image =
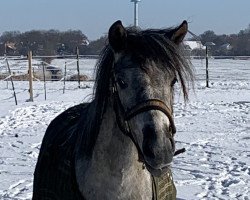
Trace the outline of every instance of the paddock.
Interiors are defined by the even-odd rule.
[[[176,136],[177,148],[185,147],[187,151],[174,159],[173,168],[173,173],[178,192],[177,197],[181,199],[206,199],[210,198],[233,199],[247,199],[250,195],[250,159],[249,143],[250,119],[250,60],[232,59],[209,59],[209,88],[206,87],[205,74],[205,60],[191,59],[196,71],[195,90],[190,92],[190,101],[185,105],[182,100],[182,96],[178,94],[178,86],[176,89],[175,102],[174,106],[177,132]],[[80,89],[77,81],[67,81],[65,87],[63,80],[56,81],[46,80],[47,99],[44,98],[44,80],[33,81],[33,102],[29,102],[29,81],[14,81],[18,105],[16,107],[13,95],[13,91],[9,81],[0,80],[0,148],[1,152],[0,159],[0,199],[30,199],[32,195],[32,182],[34,169],[42,138],[48,125],[53,118],[69,107],[82,102],[91,101],[93,82],[93,72],[96,59],[80,59],[80,72],[88,76],[89,80],[80,81]],[[76,59],[68,58],[66,59],[54,59],[51,64],[60,67],[64,72],[65,62],[69,63],[68,72],[76,72]],[[9,60],[12,72],[18,73],[27,72],[27,60],[20,61]],[[5,61],[1,60],[0,71],[5,71]],[[39,65],[40,61],[33,60],[34,66]]]

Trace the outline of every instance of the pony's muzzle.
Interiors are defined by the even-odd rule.
[[[165,127],[160,130],[159,130],[153,125],[145,125],[142,131],[143,135],[143,137],[142,150],[145,161],[153,168],[160,168],[163,166],[168,165],[172,162],[174,153],[175,151],[175,143],[173,137],[169,136],[170,134],[165,132],[167,131]]]
[[[160,100],[156,99],[149,99],[139,104],[128,110],[125,114],[125,120],[132,120],[133,124],[131,128],[132,132],[134,132],[134,136],[133,136],[138,144],[145,162],[153,169],[160,169],[168,165],[172,162],[175,149],[175,143],[173,137],[176,131],[174,121],[172,115],[172,111],[168,108],[166,104]]]

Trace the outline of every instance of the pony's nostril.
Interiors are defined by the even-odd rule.
[[[152,159],[156,158],[155,157],[155,155],[153,151],[150,147],[149,145],[144,145],[143,147],[143,151],[144,155]]]
[[[172,138],[176,132],[176,129],[174,125],[172,124],[171,124],[168,129],[170,134],[171,134]]]
[[[172,148],[173,154],[175,151],[175,142],[173,138],[169,138]]]
[[[168,130],[171,135],[172,135],[172,128],[173,127],[169,126]]]
[[[173,131],[171,125],[169,128],[169,132],[171,136],[172,138],[173,136]]]

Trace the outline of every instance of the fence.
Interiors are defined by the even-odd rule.
[[[95,79],[94,72],[94,66],[96,62],[97,56],[79,56],[77,60],[77,56],[55,57],[43,57],[33,56],[32,62],[33,82],[34,101],[42,96],[45,101],[49,97],[54,93],[59,92],[62,94],[67,93],[68,90],[76,90],[88,87],[92,87],[93,81]],[[29,80],[28,67],[28,58],[22,58],[12,57],[10,58],[0,58],[0,87],[1,91],[5,90],[12,91],[11,95],[0,97],[0,101],[4,99],[8,100],[16,97],[15,103],[23,102],[25,97],[21,96],[23,92],[26,92],[26,100],[31,101],[30,96],[28,80]],[[214,87],[217,83],[222,84],[226,82],[241,82],[245,84],[250,84],[250,59],[247,57],[241,57],[227,58],[215,57],[213,58],[209,58],[208,63],[209,85]],[[206,87],[206,60],[194,58],[191,61],[195,68],[196,74],[196,81],[205,87]],[[46,62],[46,58],[54,59],[50,63]],[[225,87],[229,87],[227,84]],[[14,89],[14,88],[16,88],[16,93]],[[8,68],[9,64],[10,71]],[[11,83],[11,78],[13,82]]]
[[[208,65],[209,83],[221,81],[235,81],[250,82],[250,58],[248,59],[238,59],[238,57],[234,57],[234,59],[220,59],[220,57],[216,57],[214,58],[210,58],[208,61]],[[203,81],[205,84],[206,72],[206,63],[205,59],[192,59],[192,64],[194,65],[196,72],[196,81]]]
[[[224,80],[225,82],[225,78],[228,80],[234,80],[249,81],[249,76],[250,74],[245,72],[248,72],[250,68],[250,56],[214,56],[209,58],[207,57],[193,56],[192,58],[192,62],[195,67],[197,71],[197,75],[196,73],[197,80],[200,80],[205,78],[206,82],[206,87],[210,87],[210,82],[213,81]]]
[[[49,90],[55,89],[56,90],[61,90],[63,94],[68,89],[72,89],[86,87],[80,84],[83,82],[93,82],[94,79],[93,68],[95,64],[97,56],[93,55],[61,56],[33,56],[33,58],[31,54],[26,57],[4,57],[0,58],[0,81],[2,89],[11,89],[15,97],[15,102],[17,105],[17,99],[16,95],[15,86],[20,84],[22,82],[28,92],[30,97],[26,101],[33,101],[33,90],[43,90],[45,101],[47,98],[47,92],[48,90],[47,85],[50,85]],[[29,87],[23,82],[29,82]],[[45,61],[47,60],[51,60],[51,63]],[[12,88],[9,87],[12,85]]]

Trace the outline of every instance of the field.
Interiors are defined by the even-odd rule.
[[[214,60],[210,59],[209,63],[210,85],[209,89],[205,87],[205,60],[191,60],[196,71],[196,79],[194,89],[190,91],[190,101],[185,104],[178,92],[175,96],[175,118],[177,129],[176,140],[177,148],[186,148],[186,152],[176,157],[173,164],[173,172],[178,194],[178,200],[188,199],[237,199],[248,200],[250,196],[250,96],[250,60]],[[47,100],[44,99],[44,85],[42,81],[34,81],[34,102],[29,102],[28,81],[15,81],[18,104],[16,107],[10,83],[5,81],[0,81],[0,181],[0,199],[31,199],[32,193],[32,182],[34,169],[42,138],[48,125],[53,118],[69,107],[84,101],[91,101],[93,81],[82,82],[79,90],[77,82],[66,82],[65,91],[63,95],[63,81],[47,82]],[[93,69],[95,60],[80,60],[81,72],[94,79]],[[9,64],[21,73],[27,70],[26,63],[12,60]],[[61,60],[53,60],[52,64],[63,68],[65,61]],[[66,62],[74,63],[73,59]],[[4,65],[3,61],[0,67]]]

